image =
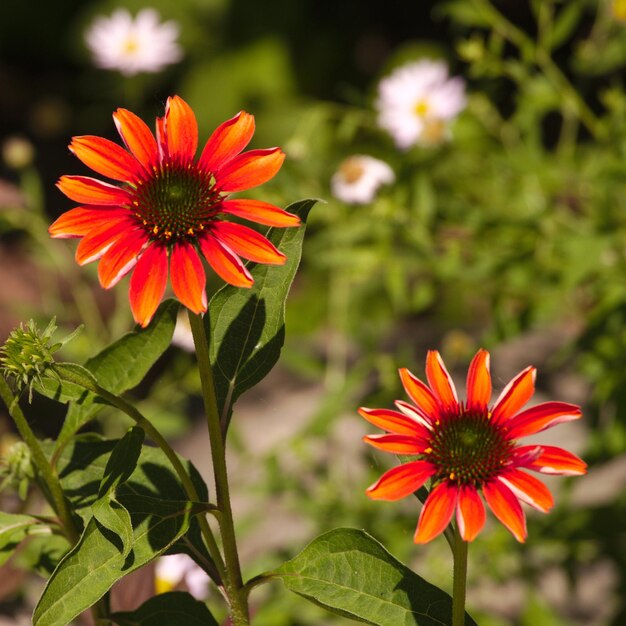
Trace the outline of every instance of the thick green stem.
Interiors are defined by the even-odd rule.
[[[51,505],[61,521],[65,534],[70,542],[74,545],[78,542],[80,534],[57,476],[53,470],[29,424],[9,386],[4,377],[0,375],[0,396],[6,405],[10,414],[14,421],[22,438],[30,450],[31,456],[39,477],[45,487],[45,491],[49,496]]]
[[[167,457],[179,478],[187,496],[192,501],[200,501],[199,495],[187,471],[176,453],[156,427],[131,404],[122,398],[106,390],[96,383],[90,382],[84,377],[73,377],[71,370],[64,368],[56,371],[62,379],[72,382],[86,388],[123,412],[136,422],[153,442],[157,444]],[[198,520],[205,543],[217,570],[219,577],[215,582],[222,585],[225,578],[225,569],[222,557],[210,527],[204,515],[199,515]]]
[[[234,626],[249,625],[249,614],[247,602],[247,595],[244,591],[233,520],[226,463],[225,440],[221,426],[210,357],[209,342],[203,318],[189,311],[189,318],[195,346],[209,433],[218,509],[222,514],[218,520],[220,526],[226,570],[226,589],[231,605],[231,616]]]
[[[465,622],[465,606],[467,571],[468,543],[462,539],[457,526],[455,526],[454,535],[453,566],[453,613],[452,626],[464,626]]]

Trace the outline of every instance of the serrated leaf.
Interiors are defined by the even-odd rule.
[[[28,515],[13,514],[0,511],[0,565],[4,563],[10,557],[21,542],[29,533],[34,526],[40,525],[40,521]]]
[[[99,385],[114,394],[119,394],[134,387],[140,383],[156,361],[170,345],[176,322],[176,317],[179,305],[177,301],[170,299],[160,305],[153,319],[147,328],[131,331],[93,357],[85,363],[85,368],[94,375]],[[57,441],[57,449],[61,449],[83,425],[93,418],[102,405],[96,401],[96,396],[71,383],[61,382],[53,388],[53,383],[46,382],[46,388],[41,391],[61,402],[72,401]]]
[[[132,548],[126,556],[119,549],[117,538],[97,523],[95,517],[90,520],[79,542],[62,560],[48,582],[33,615],[33,625],[38,626],[56,626],[69,623],[79,614],[99,600],[119,579],[141,567],[162,553],[188,530],[191,516],[198,512],[197,506],[189,502],[132,494],[120,501],[130,510],[133,531]]]
[[[359,621],[380,626],[445,626],[451,624],[452,600],[448,594],[426,581],[396,559],[375,539],[363,531],[349,528],[340,528],[321,535],[308,545],[300,554],[277,569],[274,574],[282,579],[287,588],[334,613]],[[466,614],[465,626],[477,626],[474,621]]]
[[[316,200],[304,200],[288,206],[287,211],[299,215],[303,224],[298,228],[271,228],[267,234],[268,239],[287,256],[286,262],[283,266],[255,265],[250,270],[255,282],[251,289],[242,289],[227,285],[215,294],[209,305],[209,314],[204,320],[210,319],[211,355],[218,406],[225,427],[230,419],[233,404],[242,393],[256,384],[266,376],[278,360],[284,340],[284,324],[285,302],[300,260],[306,219]]]
[[[120,626],[179,626],[183,624],[187,626],[218,626],[218,622],[214,618],[205,604],[197,600],[185,592],[175,591],[158,595],[149,599],[133,612],[120,612],[114,613],[109,617]]]

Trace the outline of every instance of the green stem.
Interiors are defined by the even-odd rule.
[[[57,476],[54,472],[27,420],[9,386],[4,377],[0,375],[0,395],[16,425],[21,436],[27,445],[31,453],[33,462],[50,498],[50,503],[61,522],[65,533],[72,546],[79,542],[80,533]]]
[[[189,311],[189,319],[194,341],[208,427],[216,491],[217,505],[222,514],[218,520],[221,533],[226,571],[225,583],[231,606],[231,616],[234,626],[249,625],[249,614],[247,600],[247,595],[244,591],[233,520],[226,463],[225,438],[222,431],[209,352],[209,338],[205,329],[205,322],[202,317]],[[208,311],[205,316],[208,323]]]
[[[79,385],[99,396],[111,405],[117,408],[134,420],[164,453],[172,465],[182,484],[188,498],[192,501],[197,502],[201,501],[198,493],[188,473],[177,454],[156,427],[131,404],[122,398],[108,391],[94,382],[90,383],[85,377],[73,377],[70,369],[65,368],[56,370],[60,378]],[[199,515],[198,520],[203,537],[210,555],[221,578],[216,583],[223,584],[225,577],[225,570],[222,557],[210,527],[204,515]]]
[[[467,570],[468,542],[464,541],[461,536],[457,526],[455,524],[454,535],[453,564],[453,607],[452,626],[464,626],[465,622],[465,604],[466,592]]]

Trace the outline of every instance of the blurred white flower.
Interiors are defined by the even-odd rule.
[[[164,593],[172,590],[176,588],[182,583],[192,596],[199,600],[205,600],[208,594],[208,587],[209,579],[207,574],[188,556],[184,554],[174,554],[161,557],[157,560],[155,571],[155,587],[156,593]]]
[[[382,185],[394,182],[395,178],[394,172],[388,164],[371,156],[361,155],[354,155],[343,161],[331,180],[331,186],[332,194],[338,199],[344,202],[354,204],[365,204],[371,202],[375,197],[378,188]]]
[[[398,148],[406,149],[416,144],[429,145],[441,143],[448,135],[448,125],[466,106],[465,82],[459,77],[449,77],[447,64],[442,61],[425,59],[402,66],[379,83],[379,95],[376,105],[379,113],[378,122],[393,138]]]
[[[98,67],[120,71],[123,75],[130,76],[142,72],[157,72],[182,58],[182,51],[176,40],[179,32],[177,23],[172,21],[161,23],[159,14],[153,9],[145,8],[138,12],[135,18],[125,9],[118,9],[110,16],[99,16],[85,34],[86,43],[94,58],[94,62]]]
[[[171,343],[176,346],[179,347],[188,352],[195,352],[195,346],[191,329],[188,316],[185,310],[179,312]]]

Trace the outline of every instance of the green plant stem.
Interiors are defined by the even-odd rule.
[[[57,372],[62,379],[79,385],[99,396],[111,405],[117,408],[134,420],[164,453],[172,465],[182,484],[188,498],[192,501],[199,502],[200,497],[187,471],[176,453],[167,441],[154,425],[135,407],[122,398],[106,390],[96,383],[89,384],[86,378],[73,377],[70,372],[66,368]],[[222,557],[210,527],[204,515],[199,515],[198,519],[201,531],[210,555],[214,562],[220,580],[214,581],[218,584],[223,584],[225,579],[225,569]]]
[[[72,545],[76,544],[81,536],[57,476],[53,470],[18,403],[18,399],[13,394],[5,378],[0,375],[0,395],[16,425],[21,436],[31,452],[33,462],[40,478],[44,483],[51,505],[61,521],[65,534]]]
[[[455,524],[454,535],[453,564],[453,607],[452,626],[464,626],[465,622],[465,606],[466,590],[467,572],[468,542],[464,541],[461,536],[457,526]]]
[[[189,311],[189,319],[194,341],[210,440],[211,452],[216,492],[217,506],[222,515],[218,520],[221,533],[226,571],[226,589],[231,605],[231,616],[234,626],[249,624],[249,616],[247,595],[244,591],[233,520],[226,463],[225,436],[222,431],[210,358],[209,339],[205,330],[205,322],[202,317]],[[208,311],[205,315],[208,322]]]

